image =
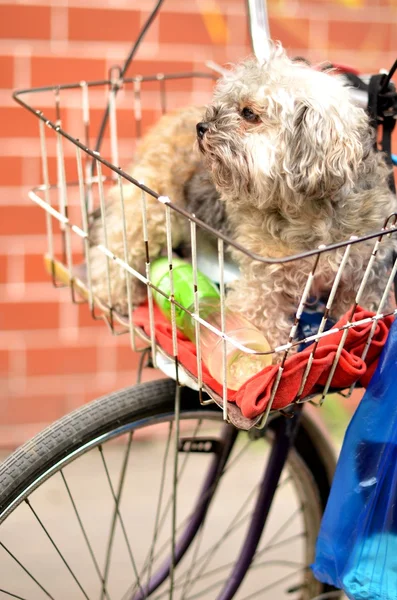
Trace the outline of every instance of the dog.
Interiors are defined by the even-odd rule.
[[[303,61],[290,60],[280,44],[274,44],[269,58],[264,64],[250,57],[225,73],[216,85],[212,102],[205,110],[194,107],[163,116],[142,141],[136,160],[130,171],[133,177],[177,205],[188,209],[205,222],[230,236],[252,254],[276,260],[380,230],[386,218],[396,210],[396,201],[388,186],[389,170],[382,155],[374,150],[374,137],[366,111],[354,105],[341,76],[315,69]],[[229,286],[226,305],[233,311],[241,312],[264,333],[273,348],[286,343],[302,293],[315,261],[313,256],[286,263],[266,264],[232,248],[232,256],[239,266],[241,277]],[[330,316],[337,319],[352,306],[374,245],[374,239],[351,246],[332,307]],[[141,273],[145,273],[145,250],[141,212],[141,189],[127,183],[123,188],[127,229],[128,263]],[[368,309],[377,307],[387,280],[394,243],[386,236],[380,246],[360,302]],[[97,246],[105,241],[102,223],[98,218],[92,224],[90,258],[94,293],[107,302],[106,259]],[[148,234],[151,260],[160,255],[166,248],[165,210],[162,203],[146,193]],[[321,298],[329,294],[345,248],[321,254],[310,294],[312,298]],[[124,258],[123,233],[119,192],[116,187],[110,194],[106,208],[107,245],[115,255]],[[127,313],[126,279],[124,270],[111,261],[111,302],[118,312]],[[171,210],[172,241],[175,247],[189,241],[187,222]],[[137,279],[132,288],[135,304],[147,296]]]

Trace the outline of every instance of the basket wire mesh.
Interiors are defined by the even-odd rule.
[[[319,401],[321,405],[332,386],[332,380],[350,328],[373,322],[361,358],[365,359],[378,321],[394,311],[385,310],[397,269],[397,261],[393,266],[375,314],[367,319],[353,322],[353,316],[362,296],[382,241],[396,231],[396,214],[389,217],[381,230],[359,238],[354,236],[344,242],[279,259],[266,258],[253,254],[227,236],[204,223],[168,198],[135,179],[120,167],[120,145],[118,115],[120,100],[119,89],[133,98],[126,104],[133,107],[131,113],[137,139],[143,134],[142,94],[146,85],[157,85],[159,113],[167,112],[167,82],[213,80],[214,76],[207,73],[187,73],[120,78],[119,69],[112,68],[108,80],[72,84],[18,91],[14,94],[15,100],[38,119],[43,183],[29,193],[30,198],[45,211],[48,242],[46,260],[54,285],[69,285],[73,303],[87,302],[93,319],[105,319],[113,335],[129,333],[133,351],[141,351],[150,346],[153,364],[164,368],[164,358],[173,363],[176,381],[198,388],[202,404],[216,401],[222,408],[224,417],[241,427],[264,426],[274,402],[287,359],[300,343],[312,343],[310,354],[295,402],[313,401],[312,397],[302,397],[320,339],[335,332],[335,328],[326,331],[326,325],[352,246],[373,239],[373,249],[342,334],[330,371]],[[226,282],[224,277],[226,248],[231,248],[249,256],[251,260],[272,264],[288,263],[306,258],[313,257],[313,265],[300,296],[300,300],[288,337],[282,345],[262,353],[246,347],[228,336],[225,327]],[[278,370],[264,415],[250,422],[241,416],[236,406],[228,401],[227,347],[228,343],[248,354],[271,354],[277,357]],[[167,354],[156,342],[153,292],[166,296],[150,279],[151,254],[148,232],[147,197],[151,197],[164,206],[166,235],[166,252],[168,257],[171,292],[167,298],[171,305],[172,355]],[[204,231],[216,240],[220,295],[221,327],[216,328],[200,316],[197,280],[198,255],[197,230]],[[298,328],[322,255],[342,249],[342,257],[331,288],[318,332],[303,339],[297,339]],[[171,218],[175,212],[189,225],[194,285],[194,312],[187,310],[174,299],[173,259],[174,246],[172,237]],[[145,274],[139,272],[129,263],[123,187],[127,183],[141,189],[141,215],[146,256]],[[101,211],[104,240],[98,247],[106,259],[107,301],[94,297],[89,250],[89,218],[98,205]],[[222,340],[222,394],[215,393],[203,380],[200,327],[208,328]],[[179,362],[175,308],[189,314],[195,325],[197,360],[197,377],[187,371]],[[90,94],[102,89],[106,91],[105,98],[109,112],[109,137],[105,150],[100,153],[90,148],[91,121]],[[115,255],[107,244],[106,195],[108,186],[117,186],[123,220],[123,256]],[[134,300],[130,289],[134,277],[146,286],[150,325],[150,336],[134,324]],[[114,262],[124,271],[127,283],[128,315],[119,315],[112,305],[112,284],[110,266]],[[63,128],[63,94],[76,94],[84,143]],[[23,98],[30,94],[43,100],[47,107],[53,105],[54,120],[49,119],[43,111],[35,108]],[[48,145],[55,142],[56,172],[55,181],[51,180],[48,163]],[[79,248],[74,237],[82,243],[86,269],[83,277],[75,262],[74,255]],[[73,168],[65,161],[64,144],[69,152],[74,148],[75,162]],[[61,241],[60,252],[56,252],[55,242],[58,236]],[[59,225],[55,233],[53,220]]]
[[[165,222],[171,291],[170,296],[173,352],[170,358],[174,361],[177,381],[187,381],[181,374],[184,370],[178,359],[177,330],[175,312],[176,308],[189,313],[195,324],[197,356],[197,377],[193,378],[199,390],[206,392],[222,406],[225,420],[229,418],[226,347],[228,343],[247,353],[258,354],[229,337],[225,331],[225,307],[226,293],[224,277],[225,246],[231,246],[255,260],[268,263],[298,261],[302,258],[313,257],[313,267],[307,278],[289,335],[285,343],[271,350],[278,358],[279,367],[262,424],[265,423],[277,392],[287,358],[299,343],[313,342],[309,358],[295,402],[308,401],[302,395],[320,339],[335,332],[325,328],[344,269],[353,245],[373,238],[374,246],[341,338],[329,375],[321,395],[320,405],[332,386],[332,380],[350,328],[363,325],[365,321],[353,322],[353,315],[360,301],[380,246],[384,238],[396,231],[396,215],[387,219],[382,230],[359,238],[353,236],[350,240],[294,256],[276,260],[253,255],[231,239],[210,227],[164,196],[135,180],[119,166],[118,105],[116,90],[132,84],[133,112],[137,137],[142,136],[142,88],[146,83],[157,82],[159,86],[159,100],[161,112],[165,112],[167,104],[166,81],[193,78],[209,79],[211,75],[204,73],[185,73],[177,75],[158,75],[120,80],[117,70],[112,69],[110,80],[20,91],[15,94],[16,100],[38,118],[42,165],[43,184],[30,192],[30,198],[45,210],[48,243],[47,260],[54,285],[59,285],[59,278],[70,286],[72,302],[87,302],[93,318],[104,318],[114,335],[129,333],[133,350],[140,351],[146,347],[139,340],[150,344],[154,367],[158,364],[158,354],[164,355],[164,351],[156,344],[153,291],[165,295],[150,279],[151,256],[148,232],[147,195],[151,196],[164,206]],[[217,239],[221,316],[221,328],[218,329],[200,317],[197,281],[198,264],[197,229],[205,230]],[[343,255],[329,294],[325,310],[317,333],[300,340],[296,339],[297,330],[315,278],[321,254],[343,247]],[[194,276],[194,312],[190,312],[175,300],[173,274],[173,246],[171,222],[171,211],[176,212],[189,222],[192,264]],[[141,274],[128,263],[128,252],[123,187],[126,182],[141,188],[141,215],[143,227],[143,240],[146,250],[146,272]],[[89,254],[89,219],[97,203],[100,207],[105,242],[98,247],[106,258],[107,303],[95,298],[92,288],[91,268]],[[200,326],[210,329],[223,340],[222,385],[223,392],[221,398],[203,383],[200,343]],[[89,91],[106,87],[109,109],[109,160],[89,147],[91,122],[90,114]],[[106,189],[109,184],[118,187],[123,223],[124,256],[116,256],[107,246]],[[85,144],[61,127],[61,92],[80,90],[80,115]],[[131,291],[131,278],[136,278],[146,285],[150,324],[150,337],[134,325],[134,301]],[[126,273],[128,302],[128,317],[117,314],[112,306],[110,265],[113,261]],[[372,326],[361,359],[366,357],[378,320],[384,318],[384,311],[397,269],[395,261],[376,313],[370,319]],[[52,121],[41,111],[34,108],[22,98],[28,92],[52,94],[56,120]],[[83,242],[86,271],[86,280],[80,280],[74,259],[75,245],[73,233]],[[57,171],[55,183],[50,180],[47,148],[50,135],[55,137]],[[71,181],[64,155],[64,143],[74,147],[77,177],[77,181]],[[62,246],[60,256],[55,252],[53,219],[58,222]],[[77,193],[79,198],[79,215],[69,197]],[[188,373],[188,381],[192,379],[192,374]],[[204,403],[209,402],[201,396]]]

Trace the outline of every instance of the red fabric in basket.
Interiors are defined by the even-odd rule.
[[[366,388],[375,370],[380,353],[386,341],[393,317],[389,316],[377,322],[374,335],[364,362],[360,357],[363,351],[372,325],[372,321],[350,328],[332,381],[332,388],[346,388],[358,380]],[[246,418],[254,418],[264,412],[269,401],[272,387],[278,371],[278,365],[270,365],[250,379],[237,391],[229,390],[228,399],[238,405]],[[320,339],[315,353],[313,362],[303,391],[302,398],[320,389],[326,383],[343,331],[336,331]],[[290,404],[297,395],[312,348],[310,345],[307,349],[292,356],[285,361],[284,369],[273,405],[274,409],[280,409]],[[172,326],[155,306],[155,324],[156,340],[165,351],[172,355]],[[195,345],[178,332],[178,354],[180,362],[193,374],[197,376],[197,365]],[[143,327],[146,333],[150,334],[148,306],[140,306],[134,313],[134,323]],[[221,396],[223,387],[213,378],[203,364],[203,381]],[[374,313],[357,306],[352,322],[356,322],[372,317]],[[350,311],[339,320],[334,329],[343,327],[347,322]]]

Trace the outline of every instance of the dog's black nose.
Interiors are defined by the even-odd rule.
[[[201,122],[196,125],[197,136],[201,139],[202,139],[209,128],[209,124],[205,122]]]

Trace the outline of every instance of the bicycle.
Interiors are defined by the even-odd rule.
[[[145,193],[159,197],[119,168],[117,128],[119,89],[133,94],[136,132],[141,130],[142,96],[145,85],[158,84],[161,108],[165,111],[167,81],[212,78],[206,73],[125,77],[125,70],[112,70],[109,80],[65,85],[16,92],[15,99],[39,119],[44,183],[30,193],[30,197],[45,210],[49,245],[46,260],[54,285],[69,285],[73,302],[87,301],[93,318],[104,318],[113,334],[130,334],[133,349],[141,352],[141,369],[148,358],[172,378],[141,384],[113,393],[65,416],[12,454],[0,467],[0,509],[2,568],[0,591],[6,596],[20,598],[98,597],[102,598],[215,598],[219,600],[282,597],[305,600],[339,598],[341,593],[315,581],[310,571],[316,537],[335,469],[335,454],[320,427],[303,407],[313,396],[302,397],[281,412],[271,410],[291,342],[277,350],[283,358],[266,412],[256,419],[245,419],[227,399],[227,387],[218,395],[203,381],[199,357],[195,376],[178,359],[178,351],[167,352],[157,343],[153,318],[153,281],[135,272],[122,257],[114,257],[105,247],[103,251],[125,269],[127,279],[136,275],[147,284],[150,321],[149,333],[134,325],[132,298],[127,318],[95,299],[91,291],[89,264],[85,273],[74,266],[75,235],[87,249],[89,215],[97,203],[103,206],[105,186],[126,181],[141,188],[144,206]],[[110,161],[91,146],[89,97],[102,87],[108,91],[105,113],[109,116],[110,135],[104,152],[110,154]],[[201,260],[196,248],[196,233],[204,229],[217,240],[221,297],[224,303],[225,244],[234,243],[167,201],[164,211],[176,210],[189,221],[192,234],[192,255],[195,274]],[[79,98],[84,144],[62,128],[62,97],[68,92]],[[261,2],[249,1],[254,52],[259,56],[266,52],[267,17]],[[15,532],[31,518],[35,528],[29,535],[41,535],[40,557],[35,561],[28,544],[15,544]],[[29,92],[54,95],[55,120],[28,104],[21,96]],[[48,168],[46,131],[55,137],[57,149],[57,182],[51,184]],[[71,182],[65,164],[63,141],[75,147],[76,161]],[[345,253],[361,239],[352,239],[331,247],[312,251],[314,257],[343,248]],[[397,230],[393,221],[369,236],[377,244]],[[44,517],[37,507],[47,494],[53,494],[55,509]],[[280,524],[268,518],[278,503],[284,515]],[[109,506],[107,523],[92,514],[92,504],[101,512]],[[86,560],[74,554],[74,540],[79,536]],[[150,527],[138,520],[145,512],[145,504],[150,507]],[[80,475],[101,468],[101,481]],[[269,567],[275,578],[263,586],[262,575]],[[98,530],[106,524],[105,543],[98,545]],[[139,518],[127,523],[126,512],[135,501],[139,506],[128,513]],[[381,306],[370,322],[375,324],[384,317]],[[391,290],[397,262],[390,276],[384,296]],[[149,475],[160,466],[155,489]],[[316,343],[327,334],[321,330],[309,340]],[[222,537],[214,529],[221,521],[225,525]],[[343,259],[334,283],[335,290],[343,268]],[[323,390],[323,398],[331,387],[332,375]],[[144,440],[153,439],[149,455]],[[140,536],[138,545],[131,542],[132,534]],[[143,528],[150,530],[150,540],[141,533]],[[176,335],[175,318],[172,324],[173,340]],[[70,516],[65,533],[63,518]],[[120,550],[116,566],[112,555]],[[302,290],[303,304],[309,291]],[[224,330],[217,333],[225,341]],[[133,495],[138,484],[141,493]],[[54,231],[53,218],[59,229]]]

